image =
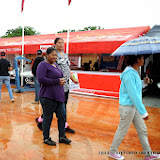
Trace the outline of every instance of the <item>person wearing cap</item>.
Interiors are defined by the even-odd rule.
[[[39,98],[38,94],[40,89],[40,85],[37,79],[36,73],[37,69],[38,66],[40,62],[44,61],[43,55],[41,50],[37,50],[37,56],[34,61],[32,67],[32,72],[34,76],[33,80],[34,78],[35,88],[35,101],[32,102],[32,104],[39,104]]]
[[[9,72],[7,72],[12,70],[12,66],[11,62],[6,59],[5,56],[5,52],[1,52],[0,67],[0,103],[1,101],[1,92],[2,84],[4,83],[6,87],[8,90],[11,101],[12,102],[14,102],[13,94],[10,83],[10,79]]]

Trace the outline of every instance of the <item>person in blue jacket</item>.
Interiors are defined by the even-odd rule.
[[[120,107],[119,105],[120,122],[117,130],[114,136],[112,144],[110,148],[109,155],[109,157],[111,157],[117,160],[122,160],[125,158],[124,157],[117,153],[117,150],[125,136],[131,124],[132,123],[133,123],[137,131],[140,142],[143,148],[143,149],[145,156],[145,160],[148,160],[160,158],[160,156],[156,154],[152,154],[150,146],[148,140],[146,125],[144,121],[144,120],[148,120],[148,114],[144,105],[142,101],[142,82],[138,73],[138,71],[139,67],[144,65],[144,56],[142,55],[133,55],[129,56],[128,57],[128,62],[127,62],[129,66],[127,66],[121,75],[121,83],[119,95],[119,101]],[[144,82],[149,83],[149,79],[147,76]]]

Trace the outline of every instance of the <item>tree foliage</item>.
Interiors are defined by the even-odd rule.
[[[84,27],[84,29],[82,29],[76,30],[79,31],[85,31],[92,30],[103,29],[105,29],[100,27],[100,26],[87,26],[89,27]],[[64,29],[62,31],[56,32],[59,33],[63,33],[68,31]],[[75,32],[77,31],[75,30],[70,30],[70,32]]]
[[[15,37],[22,36],[22,27],[20,26],[14,29],[8,29],[5,34],[5,35],[0,38],[12,37]],[[36,31],[33,27],[25,26],[24,29],[24,33],[25,37],[27,35],[36,35],[40,34],[40,33]]]

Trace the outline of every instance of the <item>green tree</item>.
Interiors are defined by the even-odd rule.
[[[10,29],[6,31],[5,35],[0,38],[12,37],[15,37],[22,36],[22,27],[20,26],[14,29]],[[33,27],[25,26],[24,29],[24,35],[36,35],[40,34],[40,33],[36,31]]]
[[[92,30],[101,29],[105,29],[99,26],[87,26],[89,27],[84,27],[84,29],[82,29],[76,30],[79,31],[83,31]],[[56,32],[58,33],[63,33],[68,31],[64,29],[61,31]],[[77,31],[75,30],[70,30],[70,32],[75,32]]]
[[[97,28],[97,26],[88,26],[90,27],[86,27],[85,26],[84,31],[91,30],[96,30]]]
[[[64,33],[68,31],[64,29],[61,31],[56,32],[58,33]]]
[[[104,28],[99,27],[101,26],[88,26],[90,27],[86,27],[85,26],[84,31],[91,30],[104,29]]]

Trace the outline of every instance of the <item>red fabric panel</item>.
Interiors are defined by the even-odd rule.
[[[109,97],[118,98],[119,96],[119,90],[121,81],[120,80],[120,75],[113,75],[115,74],[109,75],[104,73],[104,75],[98,74],[94,74],[94,71],[93,74],[88,73],[76,73],[78,74],[78,78],[80,83],[80,89],[77,89],[70,91],[74,93],[77,92],[88,95],[94,95],[98,96]]]
[[[22,48],[22,46],[20,45],[16,45],[18,46],[0,46],[0,52],[4,51],[6,54],[21,54],[22,50],[21,52]]]
[[[89,54],[92,53],[102,54],[103,53],[111,53],[115,50],[122,44],[126,41],[109,41],[107,42],[94,42],[78,43],[70,43],[69,46],[69,54],[74,54],[89,53]]]
[[[120,84],[120,77],[115,75],[100,75],[84,74],[78,73],[78,78],[80,82],[80,88],[91,89],[105,91],[119,92]]]
[[[36,54],[38,49],[40,49],[40,45],[25,45],[24,48],[24,53],[27,54],[25,53],[30,54]]]

